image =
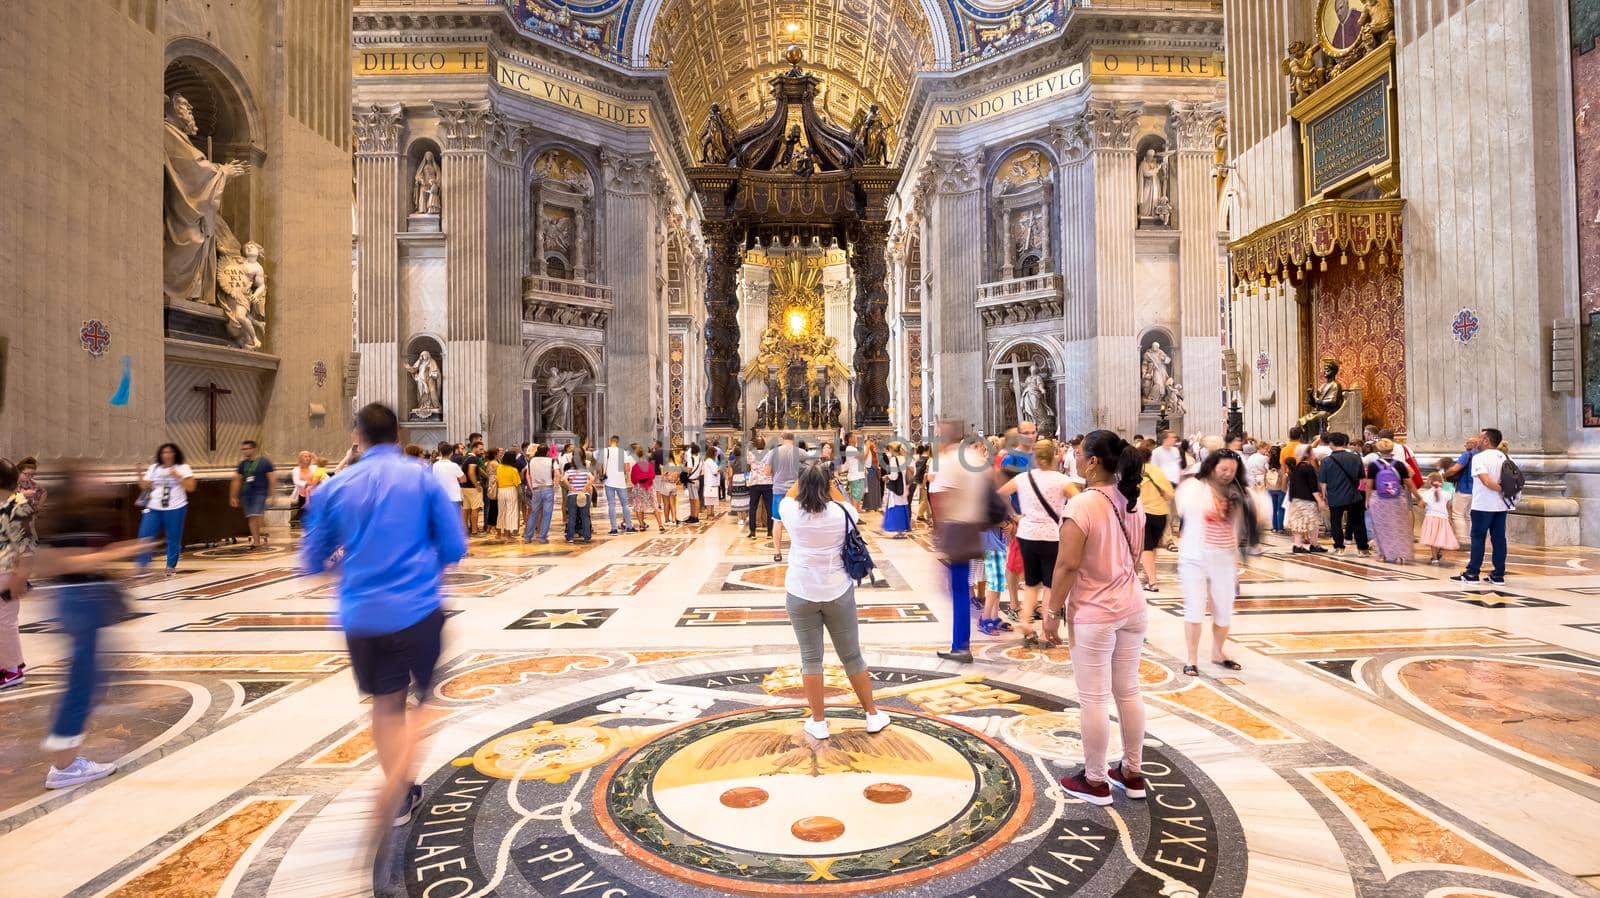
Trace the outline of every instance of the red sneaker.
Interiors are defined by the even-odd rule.
[[[1108,806],[1112,804],[1112,797],[1110,785],[1106,782],[1094,783],[1087,779],[1085,769],[1063,778],[1059,781],[1066,792],[1075,797],[1098,806]]]
[[[5,669],[0,669],[0,689],[21,685],[25,680],[24,669],[20,666],[15,670]]]
[[[1130,799],[1144,799],[1147,795],[1147,782],[1141,774],[1128,774],[1120,763],[1108,771],[1108,781],[1113,785],[1123,790]]]

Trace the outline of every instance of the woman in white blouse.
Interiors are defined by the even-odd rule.
[[[875,705],[870,675],[860,649],[854,585],[843,565],[842,548],[846,534],[859,518],[859,513],[834,484],[830,467],[824,464],[812,463],[803,465],[796,482],[779,504],[780,517],[792,543],[786,572],[787,612],[800,645],[802,681],[810,715],[804,725],[805,734],[816,740],[827,739],[830,735],[825,713],[823,665],[823,629],[827,631],[864,712],[867,733],[877,733],[890,725],[892,719]]]
[[[1034,619],[1035,611],[1049,596],[1058,553],[1061,523],[1067,503],[1079,490],[1067,475],[1056,470],[1057,446],[1052,440],[1041,440],[1034,446],[1036,466],[1012,479],[998,489],[1001,496],[1017,495],[1022,516],[1017,525],[1016,538],[1024,569],[1023,607],[1019,622],[1025,645],[1035,645],[1039,641]]]
[[[138,533],[140,540],[149,540],[164,532],[166,539],[166,576],[173,577],[181,552],[188,494],[195,489],[196,481],[191,468],[186,464],[182,450],[175,443],[164,443],[158,449],[154,462],[140,475],[139,484],[144,493],[144,508]],[[136,564],[141,571],[150,564],[151,554],[147,551],[136,556]]]

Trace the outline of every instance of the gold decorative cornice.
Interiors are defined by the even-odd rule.
[[[1353,256],[1358,268],[1365,269],[1369,261],[1378,266],[1401,265],[1403,241],[1402,229],[1405,200],[1397,198],[1370,200],[1326,200],[1305,206],[1289,216],[1229,244],[1233,285],[1254,287],[1301,283],[1314,271],[1327,271],[1330,257],[1340,265],[1348,265]]]

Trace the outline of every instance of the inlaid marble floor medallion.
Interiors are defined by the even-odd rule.
[[[428,799],[405,835],[404,880],[410,897],[450,894],[541,895],[624,889],[611,895],[845,895],[992,896],[1026,894],[1238,896],[1248,873],[1240,823],[1224,794],[1181,749],[1151,733],[1143,753],[1156,800],[1099,808],[1065,796],[1055,781],[1083,756],[1077,705],[1004,680],[907,667],[875,669],[877,692],[894,721],[886,731],[868,735],[858,706],[831,707],[832,738],[821,742],[803,734],[798,670],[792,666],[715,669],[702,662],[697,673],[663,679],[652,691],[610,690],[527,717],[453,750],[424,784]],[[849,691],[841,670],[829,668],[825,683],[831,702],[846,702]],[[1213,737],[1201,737],[1213,752],[1228,749]]]

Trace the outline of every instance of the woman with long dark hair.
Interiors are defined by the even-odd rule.
[[[802,682],[811,717],[804,723],[804,734],[816,740],[828,739],[830,733],[825,715],[822,635],[825,628],[864,712],[867,733],[877,733],[891,724],[889,714],[879,710],[874,701],[871,678],[860,649],[854,584],[843,564],[842,549],[847,532],[858,523],[860,514],[835,485],[830,467],[814,462],[804,464],[795,483],[780,502],[780,517],[792,541],[786,576],[787,612],[800,646]]]
[[[140,476],[139,481],[145,500],[138,533],[140,540],[152,540],[160,533],[166,538],[166,577],[175,575],[183,543],[183,533],[189,494],[197,485],[192,469],[187,465],[181,448],[170,442],[159,446],[153,462]],[[141,571],[150,564],[151,554],[147,551],[136,557],[136,564]]]
[[[1240,455],[1224,448],[1209,454],[1194,476],[1180,486],[1174,502],[1182,524],[1179,554],[1179,579],[1184,601],[1184,615],[1188,657],[1183,673],[1198,677],[1197,655],[1206,609],[1210,605],[1212,620],[1211,662],[1234,672],[1243,668],[1224,653],[1238,586],[1240,537],[1250,547],[1259,541],[1258,528]]]
[[[1086,487],[1067,503],[1044,624],[1046,641],[1058,641],[1060,620],[1066,618],[1075,681],[1079,695],[1085,768],[1060,780],[1064,790],[1075,797],[1100,806],[1112,804],[1112,785],[1123,790],[1129,798],[1144,799],[1149,791],[1141,770],[1146,712],[1140,691],[1140,655],[1147,628],[1147,614],[1139,580],[1139,551],[1144,529],[1144,513],[1139,503],[1144,455],[1112,431],[1098,430],[1087,435],[1076,449],[1077,469]],[[1114,769],[1108,769],[1107,759],[1110,737],[1110,704],[1115,701],[1124,755]]]

